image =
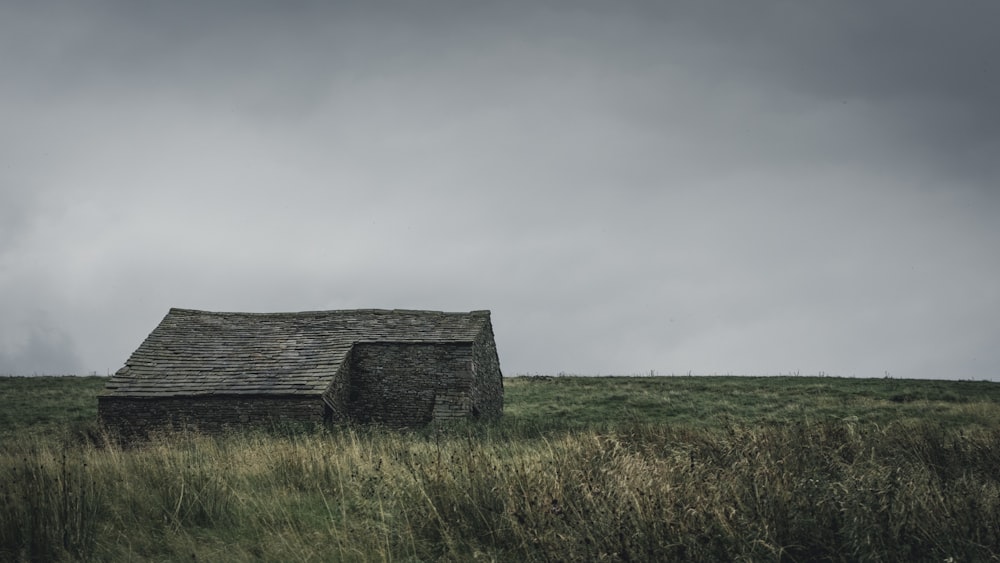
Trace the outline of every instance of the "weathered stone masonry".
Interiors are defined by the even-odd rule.
[[[500,417],[503,409],[502,377],[488,310],[465,313],[369,310],[263,314],[210,312],[173,309],[106,386],[97,406],[102,423],[123,434],[145,433],[158,428],[194,428],[211,431],[240,426],[351,420],[399,426],[419,425],[435,420]]]
[[[350,417],[361,422],[379,422],[391,425],[403,425],[466,417],[472,412],[471,395],[473,384],[471,343],[429,344],[415,343],[363,342],[355,345],[352,354],[349,391]]]
[[[499,359],[491,326],[490,329],[481,331],[477,336],[473,344],[473,373],[474,381],[470,394],[473,410],[473,416],[488,418],[499,418],[502,414],[504,403],[504,395],[502,377],[496,376],[501,373]]]
[[[209,432],[217,432],[230,428],[252,425],[257,426],[270,426],[288,424],[323,424],[327,411],[325,405],[313,399],[296,397],[211,396],[204,397],[125,399],[114,397],[99,397],[99,409],[101,421],[115,428],[121,435],[144,435],[157,430],[197,430]]]

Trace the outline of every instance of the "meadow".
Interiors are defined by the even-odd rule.
[[[122,447],[107,439],[96,424],[96,399],[103,377],[0,378],[0,560],[273,561],[986,561],[1000,559],[1000,383],[803,377],[527,377],[506,379],[505,417],[499,422],[440,425],[406,431],[350,425],[316,429],[273,428],[215,436],[180,434],[159,436],[140,446]]]

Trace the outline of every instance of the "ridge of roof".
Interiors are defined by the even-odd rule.
[[[320,315],[361,313],[378,314],[415,314],[469,316],[489,316],[491,311],[487,309],[467,311],[450,311],[407,309],[386,309],[372,308],[350,309],[318,310],[274,312],[213,311],[175,307],[170,307],[168,314],[176,313],[214,315],[276,316],[301,315]]]

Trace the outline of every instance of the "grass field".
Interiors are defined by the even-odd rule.
[[[433,426],[415,431],[346,426],[308,432],[281,429],[216,436],[165,435],[141,447],[123,449],[104,442],[94,421],[102,378],[0,378],[0,560],[419,561],[643,561],[647,560],[846,561],[984,561],[1000,559],[1000,383],[788,377],[516,378],[506,380],[506,417],[497,423]]]

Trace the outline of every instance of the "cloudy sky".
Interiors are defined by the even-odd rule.
[[[504,373],[825,374],[863,377],[1000,378],[1000,4],[991,1],[671,1],[335,2],[8,0],[0,2],[0,374],[114,372],[171,307],[258,312],[359,308],[491,309]]]

